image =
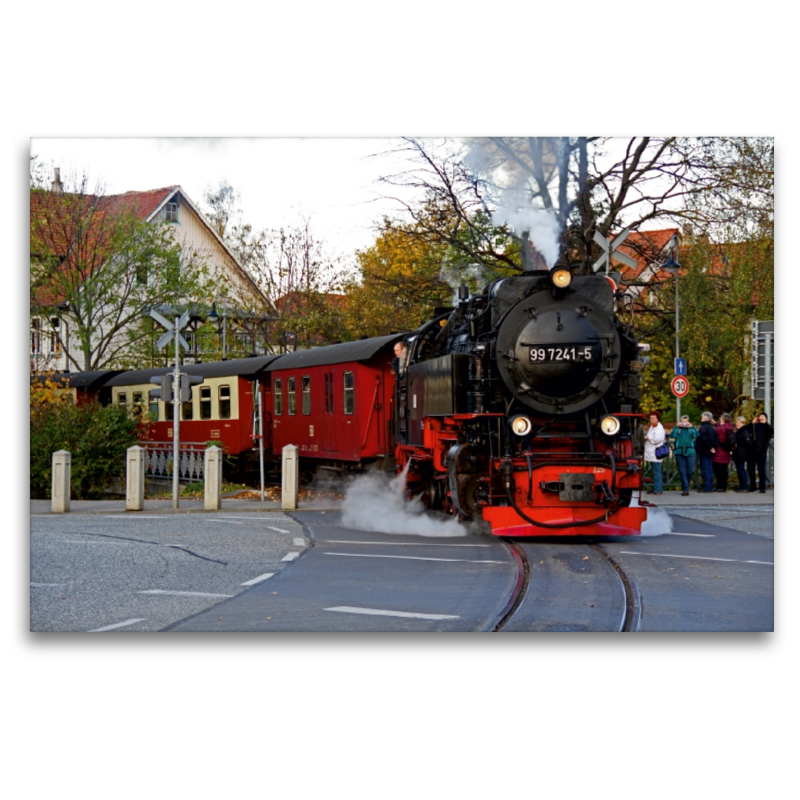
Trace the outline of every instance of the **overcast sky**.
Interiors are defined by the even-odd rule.
[[[311,230],[338,253],[346,255],[371,244],[374,239],[372,224],[397,208],[397,202],[381,197],[380,176],[403,168],[401,157],[387,152],[397,148],[399,140],[387,138],[33,138],[30,151],[44,164],[60,167],[62,176],[87,174],[91,189],[100,183],[108,194],[180,185],[194,203],[202,208],[205,189],[224,180],[240,192],[240,204],[244,219],[258,228],[296,224],[301,214],[311,219]]]

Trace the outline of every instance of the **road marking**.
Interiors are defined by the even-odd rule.
[[[30,585],[32,587],[58,587],[66,585],[62,583],[37,583],[31,582]]]
[[[400,556],[394,555],[372,554],[338,553],[334,552],[325,552],[325,555],[341,556],[350,557],[403,559],[406,560],[416,560],[440,562],[458,562],[480,564],[503,564],[503,561],[489,560],[481,560],[446,558],[434,558],[411,556]]]
[[[281,559],[282,561],[290,562],[298,558],[301,553],[295,552],[290,552]]]
[[[709,538],[715,538],[715,535],[709,534],[682,533],[674,532],[670,532],[668,535],[686,536],[690,537]]]
[[[266,525],[267,528],[278,532],[285,533],[290,533],[290,531],[272,526]]]
[[[102,632],[111,630],[134,624],[145,620],[145,618],[138,618],[134,619],[130,619],[123,622],[118,623],[95,629],[94,629],[87,632]]]
[[[207,524],[217,524],[220,522],[224,522],[230,524],[237,524],[241,525],[246,524],[243,522],[227,519],[216,518],[215,520],[202,520]]]
[[[255,578],[240,585],[245,586],[250,586],[258,583],[267,579],[271,578],[276,573],[266,573]]]
[[[293,543],[295,546],[304,547],[306,541],[302,538],[293,538]]]
[[[92,541],[70,540],[56,540],[57,542],[62,543],[67,543],[80,544],[91,545],[120,544],[128,544],[128,542],[112,541]]]
[[[648,556],[656,556],[672,558],[680,558],[698,560],[705,560],[738,563],[770,565],[774,566],[774,562],[768,562],[752,560],[743,560],[720,558],[679,555],[656,553],[646,553],[631,551],[618,551],[622,554],[626,554]]]
[[[417,613],[387,610],[364,608],[344,606],[338,607],[331,607],[323,610],[338,612],[359,614],[388,616],[434,620],[459,619],[460,617],[456,615],[446,615]]]
[[[234,597],[232,595],[185,591],[163,590],[144,590],[137,593],[144,594],[160,595],[181,596],[208,597],[216,597],[225,598]]]
[[[396,542],[392,541],[380,542],[367,542],[351,540],[322,540],[326,543],[337,543],[365,545],[392,546],[424,546],[447,547],[469,547],[488,548],[493,546],[486,544],[459,544],[419,542],[415,541],[411,542]]]

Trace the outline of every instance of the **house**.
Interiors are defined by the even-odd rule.
[[[99,269],[115,257],[113,236],[104,237],[104,224],[111,218],[120,218],[128,214],[145,223],[168,225],[183,253],[202,263],[207,271],[207,283],[222,286],[233,301],[252,306],[263,303],[264,297],[253,280],[182,188],[178,185],[144,191],[130,191],[119,195],[99,196],[64,193],[57,168],[50,191],[31,191],[31,264],[47,261],[64,274]],[[63,280],[31,288],[30,345],[30,371],[88,369],[79,359],[68,357],[79,352],[72,311],[63,289],[56,288]],[[92,263],[75,251],[92,248]],[[48,236],[34,236],[34,229],[40,230],[47,224]],[[107,365],[93,363],[92,369]],[[188,302],[200,298],[183,298]]]

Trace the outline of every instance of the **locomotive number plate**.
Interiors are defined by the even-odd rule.
[[[532,347],[529,352],[531,362],[554,362],[573,361],[584,362],[592,360],[592,348],[588,346],[576,346],[566,345],[561,346]]]

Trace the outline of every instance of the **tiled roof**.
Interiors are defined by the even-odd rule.
[[[630,282],[639,279],[643,272],[655,262],[662,254],[672,236],[679,234],[678,227],[660,230],[632,232],[619,248],[621,252],[636,260],[638,265],[634,268],[613,264],[614,269],[621,269],[623,281]],[[612,241],[616,233],[610,237]]]

